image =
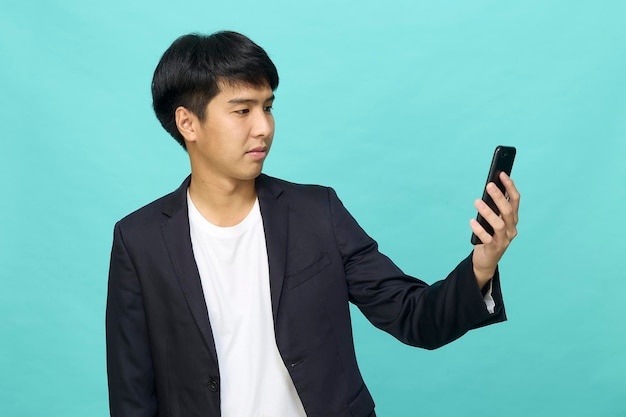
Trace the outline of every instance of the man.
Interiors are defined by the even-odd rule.
[[[209,36],[189,35],[179,38],[167,49],[155,71],[152,87],[154,111],[165,129],[189,152],[191,174],[176,191],[132,213],[116,224],[111,258],[106,321],[111,416],[282,416],[374,416],[374,403],[360,375],[354,354],[348,302],[354,303],[372,323],[407,344],[433,349],[456,339],[470,329],[505,320],[496,265],[516,233],[519,194],[510,178],[501,175],[509,200],[492,183],[487,189],[499,207],[500,217],[479,200],[475,205],[496,231],[491,237],[475,220],[470,227],[483,242],[446,279],[430,286],[401,272],[388,258],[378,252],[376,243],[359,227],[330,188],[292,184],[260,173],[273,141],[274,121],[271,109],[279,79],[275,67],[263,49],[241,34],[222,31]]]

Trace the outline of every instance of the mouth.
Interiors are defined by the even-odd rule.
[[[261,159],[267,156],[267,147],[262,146],[251,149],[245,153],[252,156],[252,157]]]

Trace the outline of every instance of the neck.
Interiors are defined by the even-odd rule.
[[[203,217],[213,224],[222,227],[234,226],[242,221],[248,214],[252,208],[256,199],[255,179],[240,181],[213,181],[209,178],[204,178],[200,175],[192,174],[189,190],[190,196],[194,204]]]

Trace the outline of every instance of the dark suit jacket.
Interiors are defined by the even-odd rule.
[[[496,312],[489,315],[474,276],[469,256],[446,279],[431,286],[406,275],[386,257],[378,252],[377,245],[357,224],[330,188],[294,184],[262,175],[256,181],[267,244],[272,306],[277,346],[309,417],[345,416],[360,417],[374,415],[374,403],[363,381],[356,362],[351,329],[349,303],[354,303],[372,323],[405,343],[430,349],[441,346],[459,337],[470,329],[505,319],[497,273],[493,281],[493,294],[496,301]],[[188,177],[178,190],[123,218],[115,227],[110,269],[106,317],[107,353],[111,415],[115,417],[138,416],[207,417],[220,415],[220,378],[216,352],[201,283],[191,244],[186,197]]]

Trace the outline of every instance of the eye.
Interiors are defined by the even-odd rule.
[[[273,109],[273,106],[271,105],[264,107],[264,111],[268,113],[271,113]]]
[[[242,115],[244,115],[248,113],[249,113],[249,109],[238,109],[240,110],[235,110],[235,113]]]

